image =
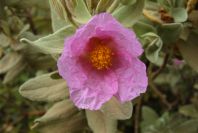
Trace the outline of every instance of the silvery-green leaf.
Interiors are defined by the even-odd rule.
[[[125,5],[131,5],[135,3],[136,3],[137,0],[121,0],[121,3]]]
[[[172,43],[178,40],[180,35],[182,31],[182,24],[178,23],[172,23],[170,24],[164,24],[160,27],[158,29],[158,35],[162,38],[163,42],[168,44],[171,43]]]
[[[8,21],[0,20],[1,25],[0,26],[6,35],[11,36],[11,33],[9,25],[7,22]]]
[[[142,129],[153,124],[157,121],[159,117],[157,113],[151,108],[146,106],[143,106],[142,109],[142,118],[141,127]]]
[[[162,48],[163,43],[161,39],[157,34],[150,32],[148,33],[147,33],[142,36],[144,40],[142,41],[144,41],[143,44],[146,50],[145,49],[146,56],[148,60],[155,64],[158,64],[159,56],[159,54]]]
[[[63,3],[61,3],[56,0],[49,0],[50,8],[51,12],[52,28],[54,32],[55,32],[63,27],[64,27],[68,25],[69,25],[69,23],[67,19],[67,15],[64,7],[62,4]]]
[[[31,25],[28,24],[24,25],[24,26],[16,37],[17,38],[19,38],[23,33],[24,35],[24,31],[25,32],[31,27],[29,26]]]
[[[40,71],[40,69],[44,70],[52,68],[56,68],[56,62],[52,57],[47,55],[45,56],[41,56],[37,57],[39,56],[37,55],[32,56],[34,55],[28,57],[28,63],[31,67],[35,69],[39,69]]]
[[[85,0],[86,2],[87,7],[90,13],[92,14],[92,9],[94,1],[92,0]]]
[[[197,133],[198,129],[198,125],[197,127],[198,123],[198,119],[193,119],[186,121],[179,125],[174,129],[171,131],[174,133]]]
[[[67,15],[65,7],[66,5],[65,6],[65,1],[63,0],[49,0],[51,10],[52,9],[54,9],[55,13],[56,11],[56,15],[57,15],[61,18],[67,20],[66,17],[67,19]]]
[[[109,6],[106,12],[108,13],[112,13],[116,10],[114,9],[118,9],[117,8],[120,4],[120,0],[114,0],[112,4],[110,5],[112,6]]]
[[[149,24],[145,22],[139,21],[133,25],[133,29],[138,37],[141,38],[142,35],[147,33],[150,32],[157,33],[156,29],[150,24]]]
[[[179,110],[180,113],[184,115],[189,117],[198,118],[198,110],[195,105],[191,104],[187,105],[185,105],[180,107]]]
[[[57,133],[55,132],[62,133],[69,133],[78,132],[82,132],[82,129],[87,126],[86,121],[86,120],[83,114],[79,112],[78,114],[68,117],[70,118],[62,119],[55,121],[44,124],[35,123],[38,130],[42,133]]]
[[[0,61],[0,74],[7,72],[7,71],[13,67],[19,62],[22,60],[22,55],[19,54],[15,52],[9,52],[11,53],[7,53]]]
[[[75,30],[73,26],[69,25],[69,26],[64,27],[60,29],[54,33],[47,36],[41,38],[35,41],[31,41],[27,39],[23,38],[22,40],[21,38],[21,41],[26,42],[30,44],[35,47],[39,48],[41,51],[42,52],[46,53],[47,54],[60,54],[62,52],[64,45],[64,39],[71,35],[75,32]]]
[[[127,27],[131,27],[136,21],[137,23],[137,20],[141,17],[143,8],[144,8],[144,0],[138,0],[135,4],[131,5],[124,5],[115,10],[112,14],[115,18],[125,26]]]
[[[70,119],[73,115],[77,114],[79,111],[69,99],[65,100],[64,100],[56,103],[49,109],[48,110],[42,117],[36,119],[35,122],[41,124],[41,125],[44,124],[50,123],[56,121],[62,120],[66,120]]]
[[[177,23],[184,22],[187,20],[188,16],[187,12],[185,8],[172,8],[171,11],[172,17],[173,17],[175,22]]]
[[[98,4],[96,8],[96,13],[98,13],[106,11],[107,8],[112,4],[114,0],[99,0]]]
[[[100,111],[92,111],[86,110],[86,114],[89,127],[93,130],[94,133],[116,133],[117,129],[117,120],[113,119],[112,119],[109,117],[105,116],[105,114]]]
[[[105,115],[106,116],[112,119],[119,120],[123,120],[131,118],[133,109],[132,103],[131,102],[127,102],[123,103],[123,104],[118,101],[114,96],[112,99],[107,102],[102,106],[101,110]]]
[[[22,85],[19,90],[20,94],[25,97],[31,100],[40,101],[51,101],[49,102],[58,101],[64,99],[66,99],[69,95],[68,88],[67,90],[66,82],[62,79],[53,79],[50,77],[52,73],[48,74],[45,74],[34,78],[29,80]]]
[[[0,41],[1,39],[0,44],[1,47],[6,47],[10,45],[11,41],[11,39],[2,33],[0,35]]]
[[[74,9],[73,19],[77,22],[81,24],[84,24],[88,22],[88,21],[91,17],[91,15],[86,5],[84,0],[76,0],[76,7]]]
[[[189,36],[188,40],[186,42],[181,40],[179,41],[178,45],[177,45],[183,57],[186,61],[194,70],[198,72],[198,61],[197,56],[198,58],[198,45],[196,44],[198,41],[197,34],[195,33],[191,33]]]
[[[18,61],[16,65],[15,65],[10,69],[9,70],[6,74],[3,80],[3,84],[5,84],[9,83],[13,80],[24,70],[27,65],[25,61],[24,63],[24,61],[21,57],[21,60]]]

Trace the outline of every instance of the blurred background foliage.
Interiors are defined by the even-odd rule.
[[[124,121],[119,121],[118,128],[120,133],[129,133],[134,131],[134,133],[198,133],[198,58],[198,0],[139,0],[106,0],[92,0],[92,6],[88,6],[91,0],[84,0],[91,15],[106,11],[110,13],[127,27],[133,29],[142,43],[146,53],[141,58],[146,63],[149,79],[149,87],[147,93],[143,94],[133,101],[134,106],[132,119]],[[50,6],[47,0],[0,0],[0,119],[0,132],[5,133],[37,133],[37,130],[31,130],[34,119],[44,114],[51,103],[42,102],[36,103],[23,98],[19,95],[18,90],[19,86],[29,79],[36,76],[56,70],[56,56],[42,53],[42,49],[25,43],[19,39],[25,38],[42,45],[44,44],[43,40],[34,41],[56,31],[68,23],[72,23],[75,26],[85,23],[91,16],[82,16],[81,11],[82,7],[75,8],[76,5],[69,0],[63,6],[69,14],[69,20],[64,21],[65,15],[60,8],[54,7],[50,14]],[[92,131],[86,126],[80,132],[88,133]],[[52,12],[56,11],[60,16],[59,20],[55,20],[55,16]],[[48,48],[47,52],[44,48],[44,53],[53,51]],[[53,46],[49,43],[46,47]],[[51,14],[54,19],[51,20]]]

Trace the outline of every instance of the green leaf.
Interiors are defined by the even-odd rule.
[[[198,123],[198,119],[191,119],[193,120],[189,120],[184,122],[175,128],[172,132],[175,133],[197,133],[198,129],[198,125],[197,127]]]
[[[94,133],[115,133],[117,130],[117,121],[106,116],[100,111],[92,111],[86,110],[86,114],[89,127],[93,130]]]
[[[133,25],[133,28],[136,34],[140,39],[142,35],[147,33],[150,32],[157,33],[156,29],[150,24],[149,24],[145,22],[139,21]]]
[[[41,125],[49,123],[56,121],[63,120],[67,120],[71,118],[73,116],[79,112],[78,110],[70,100],[68,99],[69,100],[64,100],[56,103],[41,117],[36,119],[35,122],[35,123],[39,123]]]
[[[116,119],[114,120],[120,119],[118,120],[123,120],[131,118],[133,109],[132,104],[131,102],[126,102],[122,104],[114,97],[113,98],[104,104],[101,109],[104,114],[108,117],[112,119]]]
[[[175,42],[178,40],[182,31],[182,24],[178,23],[172,23],[170,24],[164,24],[160,27],[158,29],[158,34],[162,39],[165,44],[167,44]]]
[[[18,64],[16,63],[19,63],[22,59],[23,58],[22,55],[19,54],[15,52],[9,52],[11,53],[7,53],[0,61],[0,74],[4,73],[8,71],[16,65]]]
[[[183,57],[190,66],[197,72],[198,72],[198,58],[197,60],[198,54],[198,48],[197,41],[198,43],[197,33],[191,33],[189,36],[188,40],[186,42],[182,40],[179,41],[178,45],[177,45]]]
[[[114,11],[112,14],[115,18],[125,26],[127,27],[131,27],[135,22],[137,22],[140,17],[141,17],[143,8],[144,8],[144,0],[138,0],[135,4],[131,5],[124,5]]]
[[[121,3],[125,5],[130,5],[135,4],[137,0],[121,0]]]
[[[159,59],[159,55],[163,45],[163,43],[160,37],[157,34],[150,32],[148,33],[147,33],[143,35],[142,34],[143,40],[143,44],[146,50],[145,51],[147,59],[151,62],[155,64],[158,64]]]
[[[64,45],[64,39],[73,34],[75,30],[74,27],[70,26],[65,26],[67,27],[64,27],[54,33],[47,36],[41,38],[35,41],[31,41],[27,39],[24,38],[20,40],[23,42],[26,42],[37,48],[41,50],[41,52],[48,54],[60,54],[62,52]]]
[[[6,74],[3,81],[3,84],[7,84],[12,82],[10,81],[12,81],[26,68],[27,64],[22,57],[14,66],[10,69],[9,70]]]
[[[105,12],[109,6],[113,3],[114,0],[99,0],[99,4],[98,2],[96,9],[96,13]]]
[[[185,22],[187,20],[188,16],[187,12],[185,8],[172,8],[171,10],[171,14],[174,19],[175,22],[178,23]]]
[[[155,123],[159,118],[158,114],[151,108],[147,106],[143,106],[142,109],[142,116],[141,129],[142,129],[151,125]]]
[[[8,47],[10,45],[11,41],[11,39],[2,33],[0,34],[0,38],[1,42],[0,40],[0,46],[3,47]]]
[[[49,0],[50,8],[51,12],[52,28],[54,32],[55,32],[63,27],[67,26],[68,24],[69,26],[69,22],[67,16],[66,11],[64,7],[61,2],[60,2],[56,0]]]
[[[196,105],[190,104],[189,105],[185,105],[180,107],[179,110],[180,113],[186,116],[194,118],[198,118],[198,109],[194,106]]]
[[[54,72],[53,75],[52,73],[50,77],[53,79],[61,79],[62,78],[59,74],[58,72]]]
[[[74,14],[73,19],[77,22],[81,24],[85,24],[86,23],[90,20],[91,16],[91,15],[84,1],[85,0],[76,0],[76,7],[74,9]]]
[[[52,102],[57,101],[68,98],[69,97],[69,93],[66,84],[66,82],[62,79],[55,80],[50,77],[52,73],[48,74],[45,74],[34,78],[29,80],[22,85],[19,90],[20,94],[25,97],[31,100],[40,101],[47,101]]]
[[[54,123],[51,123],[44,126],[39,127],[38,130],[42,133],[56,133],[58,130],[58,133],[78,133],[82,132],[83,128],[87,126],[86,123],[86,119],[81,115],[82,116],[75,115],[77,116],[71,117],[73,118],[68,121],[66,120],[61,120]]]

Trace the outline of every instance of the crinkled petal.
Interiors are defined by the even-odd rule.
[[[72,100],[77,107],[83,109],[96,110],[100,109],[100,107],[112,97],[112,94],[106,94],[105,92],[99,91],[89,88],[70,88],[70,95]]]
[[[129,52],[133,53],[134,56],[139,56],[141,55],[143,51],[142,47],[135,34],[133,31],[123,27],[118,21],[109,14],[105,13],[102,13],[97,15],[91,20],[90,21],[88,25],[92,25],[94,26],[96,31],[99,29],[99,31],[104,31],[99,34],[103,33],[108,36],[110,36],[116,41],[118,45],[123,45],[121,46],[129,50]],[[97,36],[97,33],[96,34]],[[114,34],[111,34],[112,33]]]
[[[122,60],[121,67],[115,70],[116,74],[117,74],[119,87],[118,92],[116,95],[117,98],[122,102],[130,101],[131,100],[135,98],[140,95],[140,94],[145,92],[147,87],[148,81],[148,79],[146,73],[146,67],[144,63],[142,62],[137,58],[132,58],[132,60],[131,61],[127,60]]]
[[[70,94],[71,98],[77,107],[85,109],[95,110],[99,109],[102,105],[104,103],[108,101],[113,95],[117,93],[118,88],[118,84],[117,77],[114,71],[109,70],[105,72],[98,72],[87,67],[86,69],[84,68],[86,64],[82,65],[82,61],[73,57],[63,56],[63,55],[59,58],[58,63],[58,69],[61,76],[66,80],[69,87]]]

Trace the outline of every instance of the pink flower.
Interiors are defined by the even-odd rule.
[[[133,99],[146,91],[147,85],[147,80],[146,69],[145,64],[137,58],[142,54],[143,50],[133,31],[125,28],[117,21],[110,15],[106,13],[102,13],[95,16],[85,25],[78,29],[74,35],[66,39],[65,42],[64,49],[61,56],[58,61],[58,70],[60,74],[67,82],[69,89],[71,98],[76,106],[83,109],[98,110],[102,105],[104,103],[111,99],[113,95],[122,103]]]

